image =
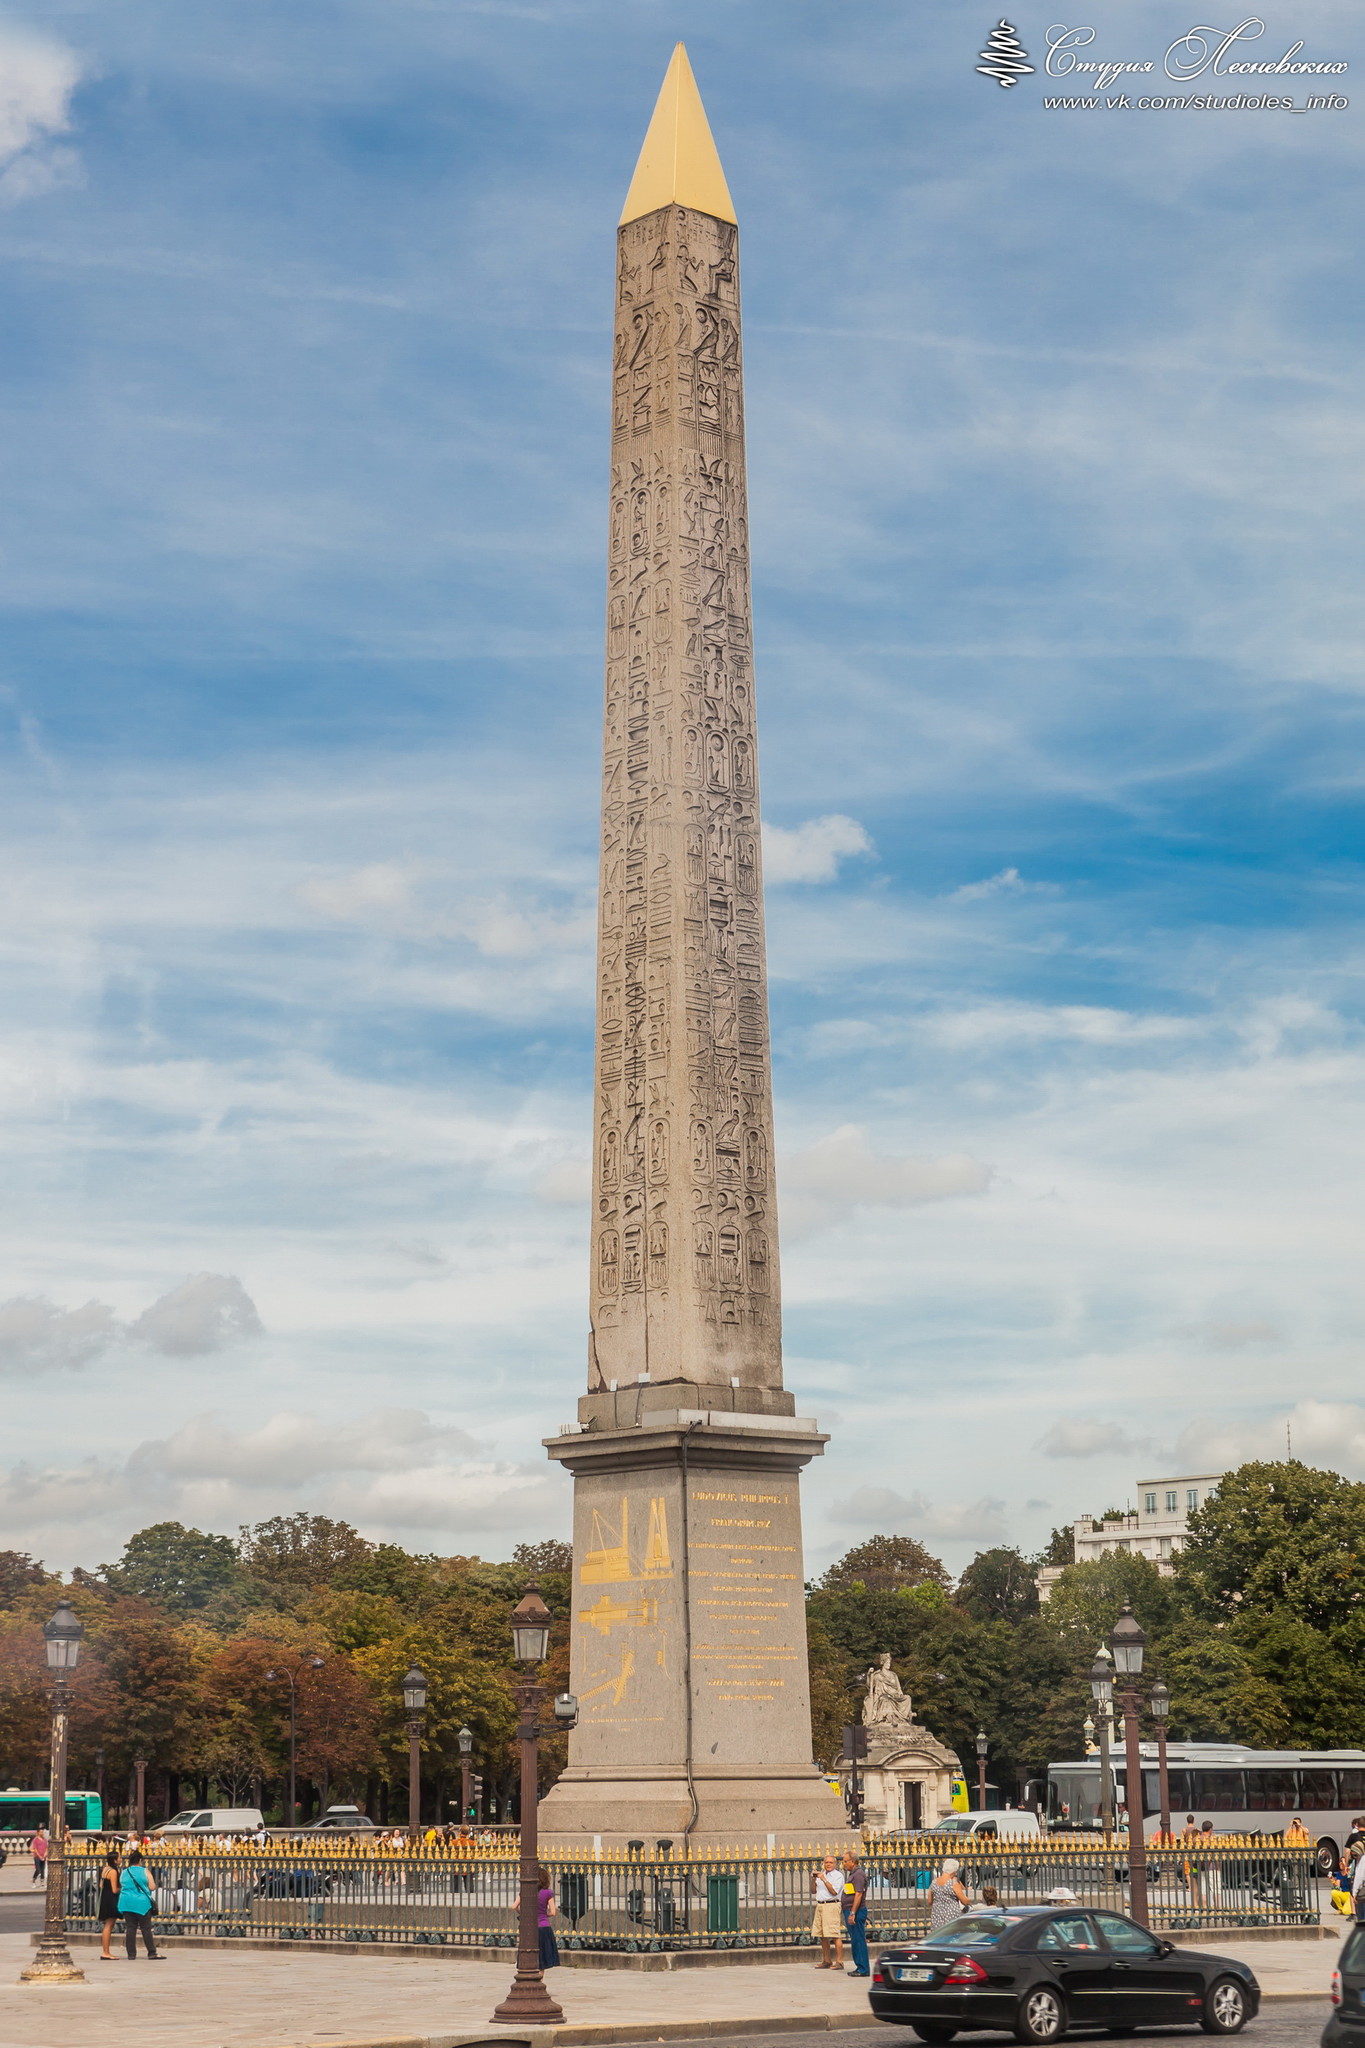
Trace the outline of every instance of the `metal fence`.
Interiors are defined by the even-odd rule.
[[[395,1851],[350,1844],[326,1848],[176,1846],[149,1850],[159,1933],[300,1942],[514,1948],[519,1867],[500,1842],[482,1849]],[[592,1951],[772,1948],[811,1944],[813,1856],[769,1856],[757,1852],[730,1857],[546,1856],[558,1906],[556,1928],[561,1947]],[[883,1944],[923,1935],[928,1923],[928,1887],[945,1856],[955,1856],[972,1902],[993,1885],[1003,1905],[1039,1902],[1064,1885],[1085,1904],[1128,1909],[1126,1848],[1072,1837],[968,1847],[920,1836],[912,1842],[881,1841],[867,1848],[869,1940]],[[1312,1925],[1319,1920],[1314,1852],[1263,1838],[1218,1836],[1192,1846],[1146,1852],[1151,1925],[1166,1929]],[[75,1930],[97,1927],[100,1855],[74,1847],[67,1863],[67,1923]]]

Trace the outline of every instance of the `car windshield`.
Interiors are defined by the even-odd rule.
[[[199,1810],[191,1809],[177,1813],[165,1825],[169,1826],[186,1825],[191,1824],[197,1817]]]
[[[1343,1973],[1359,1974],[1365,1971],[1365,1927],[1357,1926],[1348,1934],[1345,1945],[1340,1956],[1340,1968]]]
[[[935,1942],[953,1945],[987,1945],[997,1942],[1008,1929],[1020,1924],[1018,1917],[1000,1912],[970,1912],[936,1931]]]

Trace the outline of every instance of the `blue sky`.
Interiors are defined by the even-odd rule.
[[[973,68],[995,16],[952,4],[458,4],[453,0],[54,4],[0,17],[0,403],[8,465],[0,516],[0,1141],[0,1353],[5,1419],[0,1538],[64,1566],[114,1556],[130,1529],[169,1514],[221,1530],[303,1503],[417,1547],[493,1553],[567,1525],[567,1485],[538,1449],[582,1390],[608,366],[615,217],[673,40],[686,38],[742,222],[753,534],[789,1382],[834,1438],[806,1486],[812,1570],[879,1527],[917,1532],[953,1562],[1125,1498],[1150,1471],[1200,1470],[1281,1445],[1365,1477],[1361,1374],[1362,1026],[1359,111],[1046,109],[1046,15],[1012,14],[1037,71],[1004,92]],[[1358,9],[1299,0],[1244,55],[1345,61],[1344,98],[1365,59]],[[1094,53],[1156,63],[1195,20],[1182,0],[1105,1]]]

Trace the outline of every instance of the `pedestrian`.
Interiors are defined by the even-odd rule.
[[[870,1971],[866,1932],[866,1898],[868,1882],[867,1873],[851,1849],[843,1856],[842,1913],[843,1927],[847,1931],[853,1968],[848,1974],[859,1977],[869,1977]]]
[[[556,1909],[550,1874],[544,1865],[537,1868],[538,1930],[539,1959],[541,1970],[557,1966],[560,1962],[557,1940],[551,1923]]]
[[[121,1880],[121,1869],[119,1856],[115,1848],[109,1847],[104,1852],[100,1874],[98,1908],[98,1918],[101,1935],[101,1959],[114,1960],[111,1951],[111,1941],[114,1923],[119,1916],[119,1895]]]
[[[1312,1846],[1312,1838],[1299,1815],[1295,1815],[1286,1829],[1283,1840],[1286,1846],[1305,1847]]]
[[[32,1884],[45,1883],[46,1867],[49,1844],[46,1828],[40,1824],[30,1841],[30,1850],[33,1860]]]
[[[121,1873],[118,1900],[120,1914],[124,1918],[126,1955],[128,1960],[136,1959],[137,1936],[140,1928],[148,1960],[160,1960],[152,1937],[151,1923],[154,1901],[150,1876],[143,1862],[141,1851],[136,1849],[131,1852]]]
[[[1365,1816],[1356,1816],[1353,1821],[1351,1830],[1346,1837],[1344,1846],[1346,1854],[1354,1859],[1354,1854],[1365,1841]]]
[[[957,1859],[948,1858],[942,1864],[938,1875],[929,1888],[930,1912],[929,1928],[931,1935],[959,1917],[969,1904],[968,1896],[957,1874],[961,1866]]]
[[[1358,1923],[1365,1923],[1365,1853],[1357,1856],[1352,1876],[1351,1891],[1355,1915]]]
[[[982,1886],[980,1901],[981,1910],[994,1912],[1002,1910],[999,1903],[999,1894],[996,1886],[988,1884]]]
[[[811,1932],[821,1942],[822,1960],[816,1967],[820,1969],[842,1968],[842,1911],[843,1883],[834,1854],[829,1852],[823,1859],[822,1868],[812,1873],[811,1890],[814,1902]]]

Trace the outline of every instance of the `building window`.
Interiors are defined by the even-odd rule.
[[[1166,1491],[1165,1500],[1167,1511],[1173,1513],[1177,1511],[1178,1503],[1178,1496],[1176,1491],[1174,1489]]]
[[[1157,1499],[1155,1492],[1149,1492],[1144,1497],[1144,1509],[1147,1514],[1152,1515],[1156,1513]]]
[[[1198,1508],[1199,1503],[1197,1490],[1192,1488],[1187,1490],[1186,1497],[1186,1502],[1187,1510],[1193,1511]]]

